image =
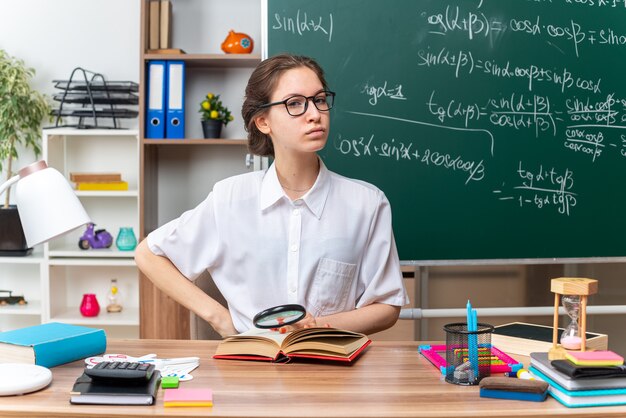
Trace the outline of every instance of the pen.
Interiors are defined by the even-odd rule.
[[[154,364],[158,363],[161,365],[172,365],[177,364],[192,363],[199,362],[199,357],[184,357],[182,358],[160,359],[150,359],[140,360],[137,362],[144,363],[154,363]]]

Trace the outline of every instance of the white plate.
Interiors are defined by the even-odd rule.
[[[15,395],[25,394],[31,392],[44,388],[52,381],[52,374],[50,370],[41,366],[29,364],[10,363],[0,364],[0,376],[3,376],[0,380],[0,396]]]

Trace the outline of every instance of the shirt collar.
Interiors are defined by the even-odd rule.
[[[312,187],[301,199],[311,211],[318,219],[321,217],[328,195],[330,187],[330,177],[329,172],[322,160],[319,158],[320,166],[320,170],[316,181]],[[260,196],[260,208],[262,211],[273,205],[282,198],[289,200],[281,186],[277,176],[275,164],[272,164],[266,172],[262,180]]]

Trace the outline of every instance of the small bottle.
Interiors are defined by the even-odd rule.
[[[117,282],[117,279],[112,279],[111,282],[109,291],[107,295],[108,304],[107,307],[107,312],[111,313],[122,312],[122,306],[119,300],[120,299],[119,290]]]

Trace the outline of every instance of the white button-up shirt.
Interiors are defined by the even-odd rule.
[[[281,304],[300,303],[315,317],[351,310],[374,303],[382,303],[398,306],[408,303],[408,297],[403,285],[398,256],[391,225],[391,208],[383,192],[371,184],[346,178],[328,170],[320,160],[320,172],[314,186],[301,198],[293,201],[286,196],[279,182],[274,164],[266,172],[258,171],[228,178],[215,184],[214,189],[201,204],[149,234],[147,238],[149,247],[154,254],[167,257],[185,277],[193,280],[206,270],[210,272],[216,285],[225,298],[236,329],[241,333],[253,327],[252,319],[259,311]]]

